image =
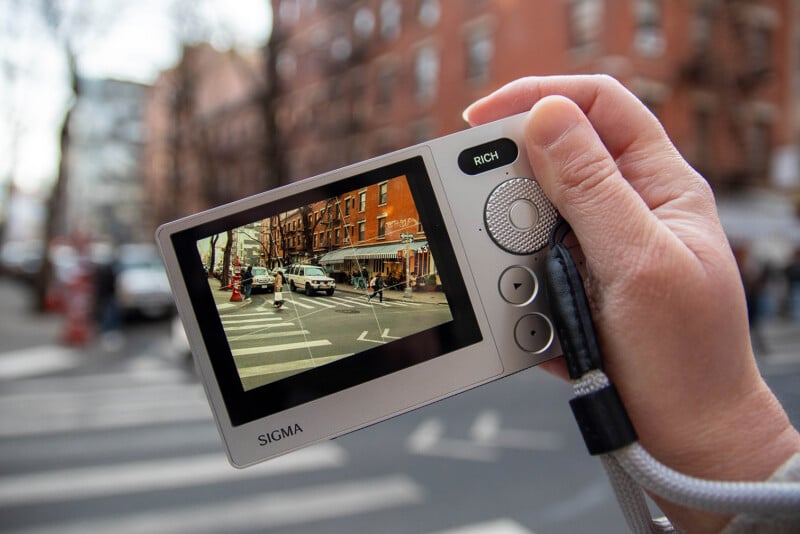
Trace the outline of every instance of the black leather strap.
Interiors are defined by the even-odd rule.
[[[591,371],[602,371],[603,362],[581,276],[569,251],[563,242],[564,237],[570,232],[569,226],[561,220],[553,231],[550,242],[551,249],[546,263],[546,279],[553,323],[560,340],[570,378],[576,381]],[[612,383],[605,387],[574,399],[569,403],[589,451],[592,455],[608,453],[637,441],[638,437],[619,396]]]
[[[563,238],[570,230],[566,223],[561,223],[556,226],[551,237],[551,246],[546,265],[546,280],[552,317],[566,360],[570,378],[576,380],[591,370],[602,369],[602,359],[595,332],[588,302],[584,291],[582,278],[569,251],[563,242]]]

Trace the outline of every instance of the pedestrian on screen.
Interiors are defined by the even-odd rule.
[[[382,301],[384,282],[382,278],[382,273],[378,272],[373,279],[371,284],[372,288],[372,294],[368,297],[368,301],[372,301],[370,299],[378,295],[381,303]]]
[[[283,304],[283,300],[281,288],[284,281],[283,273],[279,270],[276,270],[274,280],[274,301],[273,306],[276,308],[280,308]]]
[[[253,281],[252,266],[248,266],[246,270],[242,274],[242,278],[241,282],[245,300],[250,299],[252,288]]]

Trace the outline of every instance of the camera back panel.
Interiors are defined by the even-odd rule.
[[[542,279],[548,236],[558,217],[531,172],[523,142],[523,114],[428,142],[292,184],[163,225],[156,234],[186,333],[232,465],[241,467],[361,428],[561,355],[550,317]],[[267,263],[291,255],[308,268],[292,269],[281,289],[284,305],[274,310],[268,297],[239,301],[206,271],[213,246],[220,257],[229,239],[235,270],[237,253],[258,248],[257,261]],[[372,275],[367,267],[377,265],[385,272],[383,295],[367,300],[371,291],[353,287]],[[305,278],[290,278],[301,270]]]

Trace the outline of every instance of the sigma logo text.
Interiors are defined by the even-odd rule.
[[[303,432],[303,430],[298,423],[285,427],[276,429],[266,433],[258,435],[259,446],[265,446],[274,442],[276,442]]]

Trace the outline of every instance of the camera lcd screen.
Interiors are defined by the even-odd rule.
[[[195,314],[233,425],[240,425],[412,366],[480,341],[481,335],[423,159],[415,157],[228,214],[171,236]],[[280,307],[275,307],[275,277],[281,272]],[[252,280],[248,298],[233,295],[245,291],[241,278]],[[220,281],[227,274],[232,284],[223,288]]]

